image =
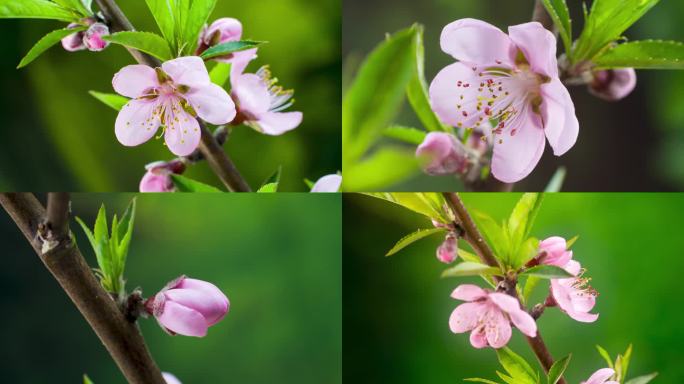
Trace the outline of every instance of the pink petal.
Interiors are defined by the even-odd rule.
[[[182,384],[180,380],[172,374],[171,374],[167,372],[162,372],[162,375],[166,383],[167,384]]]
[[[335,174],[324,176],[317,181],[314,185],[311,190],[312,193],[322,193],[326,192],[330,193],[339,192],[341,186],[342,180],[342,176]]]
[[[481,93],[477,90],[481,81],[477,71],[473,71],[472,67],[466,65],[462,63],[454,63],[442,69],[437,75],[430,85],[429,92],[430,102],[433,110],[443,122],[453,126],[468,128],[477,127],[481,117],[485,117],[485,110],[477,111],[477,106]]]
[[[112,81],[113,87],[117,93],[130,98],[134,98],[142,96],[146,90],[150,89],[159,85],[156,72],[153,68],[143,65],[130,65],[121,69],[114,77]]]
[[[567,88],[557,79],[553,79],[550,83],[542,84],[541,89],[543,101],[541,105],[542,116],[545,124],[544,128],[546,136],[556,156],[560,156],[567,152],[575,143],[577,139],[579,131],[579,123],[575,114],[575,108]]]
[[[594,314],[583,312],[571,311],[567,311],[568,316],[575,320],[579,322],[586,323],[592,323],[598,320],[599,314]]]
[[[165,292],[166,302],[172,301],[185,307],[190,308],[200,313],[205,318],[207,325],[211,326],[221,320],[225,315],[228,310],[228,302],[224,295],[219,290],[218,294],[208,294],[200,290],[188,289],[173,289]]]
[[[528,176],[537,164],[541,157],[545,146],[544,131],[541,127],[541,121],[540,116],[532,112],[531,108],[528,107],[521,111],[524,115],[520,117],[522,121],[514,127],[511,127],[501,135],[494,136],[494,146],[492,164],[492,173],[499,180],[508,183],[514,183]],[[514,128],[516,131],[514,135],[510,134]]]
[[[139,187],[140,192],[146,193],[163,192],[170,192],[174,190],[174,185],[168,173],[148,171],[141,180]]]
[[[610,368],[604,368],[595,372],[585,383],[586,384],[604,384],[605,381],[615,374],[614,370]]]
[[[465,303],[458,306],[450,315],[449,324],[451,332],[456,333],[463,333],[474,329],[478,324],[478,320],[482,314],[486,311],[487,306],[485,304],[477,302],[478,303]]]
[[[230,307],[230,303],[228,299],[222,291],[215,285],[205,281],[190,278],[186,278],[178,285],[184,289],[190,289],[197,290],[202,292],[206,295],[213,297],[217,301],[219,301],[223,303],[222,307],[225,307],[224,316],[228,311]],[[221,320],[222,316],[215,321]]]
[[[522,51],[534,72],[547,76],[553,79],[558,78],[558,67],[556,55],[556,48],[557,44],[556,39],[552,33],[546,29],[538,22],[530,22],[523,24],[509,27],[509,33],[510,39],[514,42],[518,49]]]
[[[490,311],[490,322],[486,328],[486,333],[488,344],[495,349],[503,348],[509,341],[512,334],[512,330],[508,319],[499,311]]]
[[[208,325],[204,317],[198,312],[192,309],[183,306],[172,301],[166,300],[163,311],[157,318],[162,326],[175,333],[187,336],[204,337],[207,333]]]
[[[210,82],[209,75],[202,58],[195,56],[187,56],[168,61],[162,64],[162,70],[173,79],[174,83],[178,85],[185,85],[191,88],[207,84]]]
[[[270,107],[271,96],[268,89],[268,85],[258,76],[254,74],[247,74],[239,76],[233,87],[232,91],[237,101],[239,109],[244,112],[257,118],[268,111]]]
[[[192,88],[185,96],[200,117],[211,124],[218,125],[226,124],[232,121],[236,115],[236,109],[233,100],[225,90],[216,84],[210,83],[204,85]]]
[[[267,135],[275,136],[283,134],[296,128],[301,124],[304,115],[300,112],[267,112],[262,114],[261,114],[257,120],[248,124],[258,131]]]
[[[467,301],[474,301],[485,297],[489,294],[485,290],[475,285],[467,284],[463,284],[459,286],[452,292],[451,297],[458,300]]]
[[[208,27],[204,36],[204,43],[211,46],[212,41],[209,39],[217,32],[221,33],[219,42],[221,43],[233,41],[238,41],[241,39],[243,27],[240,21],[234,18],[221,18],[216,20]]]
[[[507,313],[514,325],[524,334],[531,337],[535,337],[537,330],[536,322],[534,320],[529,314],[520,308],[520,305],[518,300],[506,294],[500,293],[493,293],[488,296],[500,309]]]
[[[236,80],[237,81],[243,73],[249,63],[257,57],[257,48],[247,50],[235,52],[227,59],[217,58],[215,60],[223,62],[227,62],[232,64],[231,69],[231,84],[234,86]]]
[[[488,344],[485,332],[482,328],[479,328],[475,330],[470,334],[470,339],[471,345],[475,348],[480,349],[484,348],[488,346]]]
[[[442,50],[460,61],[470,64],[485,66],[499,65],[504,64],[508,66],[512,66],[514,62],[515,50],[508,36],[498,28],[492,25],[482,21],[474,19],[461,19],[447,25],[442,31],[440,41]]]
[[[569,273],[576,276],[580,274],[581,268],[581,264],[575,260],[571,260],[567,262],[563,268]]]
[[[118,115],[115,124],[115,133],[118,140],[125,146],[137,146],[147,141],[153,137],[159,128],[160,122],[158,118],[153,114],[153,110],[157,107],[158,103],[155,101],[133,99],[126,104],[121,110]]]
[[[173,125],[167,126],[165,130],[165,142],[171,152],[178,156],[185,156],[189,155],[198,147],[201,137],[200,127],[198,121],[191,115],[184,111],[180,111],[177,115],[179,121]]]

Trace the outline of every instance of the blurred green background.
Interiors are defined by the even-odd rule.
[[[139,195],[135,228],[127,265],[128,290],[141,286],[146,296],[152,296],[169,281],[183,274],[212,282],[225,292],[231,302],[230,312],[223,321],[210,328],[208,336],[203,339],[166,335],[153,319],[141,320],[142,331],[157,362],[162,369],[174,373],[185,384],[218,383],[341,383],[341,199],[339,195],[281,194],[277,196],[199,194],[181,195]],[[5,383],[80,383],[82,374],[87,372],[96,384],[125,383],[124,379],[95,335],[3,210],[0,214],[0,227],[7,266],[0,270],[0,286],[4,307],[0,322],[0,338],[4,346],[0,355],[0,369]],[[73,212],[91,225],[101,202],[105,202],[109,215],[123,212],[132,195],[77,195],[73,196]],[[81,229],[73,221],[72,228],[87,260],[94,267],[95,258]]]
[[[544,157],[531,176],[516,186],[518,190],[542,190],[560,165],[568,168],[565,191],[658,191],[681,190],[684,186],[684,94],[680,89],[684,84],[684,73],[680,71],[638,71],[638,84],[634,93],[620,103],[608,103],[589,95],[584,87],[570,88],[580,122],[580,134],[577,144],[561,158],[554,157],[547,145]],[[440,69],[453,62],[453,58],[440,50],[439,37],[443,27],[454,20],[467,17],[482,19],[505,30],[508,26],[527,22],[531,18],[534,0],[345,0],[343,4],[343,32],[344,84],[351,79],[352,70],[384,37],[386,33],[403,29],[417,22],[425,25],[426,77],[429,83]],[[625,34],[631,40],[648,38],[684,41],[684,25],[680,22],[684,11],[684,1],[662,1]],[[428,177],[416,172],[416,177],[380,190],[413,191],[453,190],[459,185],[450,177]],[[580,1],[568,1],[573,20],[574,37],[578,38],[583,20]],[[406,102],[403,110],[396,123],[420,128],[419,122]],[[399,143],[388,138],[387,142]]]
[[[633,342],[634,353],[630,367],[630,378],[658,370],[660,376],[654,383],[684,383],[683,351],[684,337],[681,302],[684,239],[681,235],[681,213],[684,209],[684,194],[547,194],[531,234],[542,239],[549,236],[580,237],[573,247],[575,258],[588,270],[586,275],[592,278],[591,285],[600,293],[595,310],[601,317],[593,324],[578,323],[556,309],[548,309],[540,320],[539,328],[554,356],[558,359],[572,352],[573,356],[566,378],[570,384],[585,381],[596,370],[606,366],[593,345],[600,344],[615,356]],[[499,366],[492,349],[476,350],[470,346],[467,335],[450,333],[448,322],[451,312],[460,302],[450,298],[451,291],[460,284],[468,282],[484,284],[479,278],[438,278],[446,266],[435,259],[435,251],[442,239],[435,236],[414,244],[389,259],[382,256],[402,237],[418,228],[432,227],[427,219],[388,202],[361,195],[350,195],[343,198],[344,232],[343,269],[344,299],[344,380],[355,383],[418,383],[459,382],[468,377],[496,378],[495,371]],[[507,218],[520,194],[463,194],[466,207],[488,213],[496,219]],[[534,358],[520,332],[515,329],[510,346],[534,364]],[[540,284],[531,302],[540,302],[548,291]]]
[[[87,52],[68,53],[59,46],[54,47],[27,68],[18,71],[15,67],[36,41],[49,31],[64,27],[61,22],[34,20],[0,20],[0,69],[0,80],[3,90],[0,100],[0,115],[5,117],[0,136],[3,147],[0,159],[0,190],[136,191],[146,163],[173,157],[160,140],[153,140],[138,147],[128,148],[119,144],[114,135],[115,112],[87,94],[89,90],[112,92],[111,79],[120,68],[134,62],[121,46],[113,46],[98,54]],[[308,190],[302,179],[315,180],[323,175],[337,172],[341,168],[340,111],[341,98],[340,91],[340,36],[341,10],[340,0],[262,0],[258,1],[219,1],[210,21],[222,17],[236,17],[244,23],[244,37],[269,42],[260,49],[259,59],[247,69],[253,72],[268,63],[283,87],[295,89],[296,103],[292,109],[304,112],[304,123],[294,131],[278,137],[264,136],[243,125],[234,130],[225,148],[250,184],[256,188],[282,164],[283,168],[281,191]],[[120,0],[120,6],[139,30],[159,32],[144,1]],[[220,185],[205,163],[189,169],[187,176]]]

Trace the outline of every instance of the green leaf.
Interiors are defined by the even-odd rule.
[[[458,253],[459,258],[460,257],[465,261],[475,262],[478,263],[482,260],[477,255],[459,248],[457,253]]]
[[[97,242],[107,238],[109,234],[108,229],[106,214],[106,209],[103,203],[98,212],[94,228],[94,236]]]
[[[169,45],[165,39],[158,35],[150,32],[130,31],[125,31],[116,33],[103,37],[104,40],[138,50],[151,55],[163,61],[169,60],[173,58]]]
[[[489,384],[498,384],[500,383],[491,380],[480,378],[465,378],[464,381],[473,382],[477,382]]]
[[[231,53],[251,49],[257,47],[264,42],[243,40],[241,41],[234,41],[218,44],[206,50],[200,55],[204,60],[208,60],[217,57],[224,56]]]
[[[431,228],[429,229],[420,229],[405,236],[396,243],[393,248],[389,250],[385,256],[390,256],[395,254],[407,246],[417,241],[433,234],[446,232],[446,229],[442,228]]]
[[[524,265],[538,254],[539,249],[539,240],[533,237],[531,237],[526,239],[523,243],[518,246],[512,254],[510,258],[511,262],[511,266],[514,268],[518,268]]]
[[[79,15],[52,2],[45,0],[0,0],[0,18],[22,18],[45,19],[51,19],[69,22],[75,22],[79,20]]]
[[[538,373],[532,369],[532,367],[521,357],[508,348],[504,347],[496,350],[499,361],[509,375],[520,382],[520,384],[536,384],[538,381]]]
[[[49,33],[39,40],[31,49],[21,61],[17,67],[18,68],[25,67],[48,49],[59,42],[64,38],[70,35],[87,29],[87,27],[79,27],[77,28],[56,30]]]
[[[517,203],[512,212],[508,220],[508,230],[513,240],[513,244],[517,246],[523,242],[529,234],[536,218],[536,216],[541,206],[543,195],[538,193],[525,193]]]
[[[415,128],[400,126],[395,125],[387,128],[383,132],[385,136],[406,142],[407,143],[417,145],[421,144],[424,140],[427,134],[426,132]]]
[[[568,7],[565,0],[543,0],[543,4],[558,29],[561,38],[565,46],[566,52],[571,52],[572,46],[572,24]]]
[[[544,192],[551,193],[560,192],[562,188],[566,175],[566,170],[564,167],[560,167],[556,171],[547,185]]]
[[[487,276],[496,275],[503,275],[500,269],[496,267],[492,267],[485,264],[478,263],[476,262],[464,261],[446,270],[442,273],[441,277],[453,277],[472,276],[483,275]]]
[[[418,172],[418,163],[413,150],[392,146],[387,146],[379,149],[358,163],[348,164],[344,171],[345,178],[344,185],[345,190],[357,191],[378,190],[406,179]]]
[[[620,44],[602,54],[594,60],[597,69],[625,68],[648,69],[684,69],[684,43],[671,41],[646,40]]]
[[[177,50],[175,38],[175,0],[145,0],[163,36],[173,49],[175,51]]]
[[[205,184],[180,175],[174,174],[170,174],[175,187],[178,192],[222,192],[222,191],[210,185]]]
[[[630,344],[624,354],[618,356],[615,365],[615,369],[618,375],[618,381],[623,383],[627,376],[627,373],[631,358],[632,354],[633,348],[632,344]]]
[[[576,277],[559,267],[551,265],[539,265],[527,269],[523,271],[520,275],[534,276],[544,279],[558,279],[569,278]]]
[[[136,200],[134,197],[126,210],[118,226],[118,233],[115,235],[122,240],[117,241],[117,253],[121,276],[123,275],[125,265],[127,260],[127,256],[132,236],[134,226],[136,206]],[[114,229],[111,230],[114,236]]]
[[[83,377],[83,384],[94,384],[86,374],[84,374]]]
[[[117,111],[120,111],[123,107],[125,105],[130,101],[128,98],[121,96],[117,94],[103,93],[95,91],[89,91],[90,95],[91,95],[106,105],[112,108]]]
[[[416,27],[412,27],[393,34],[375,48],[364,61],[343,99],[342,114],[342,123],[343,145],[345,149],[344,164],[345,173],[350,168],[346,165],[354,162],[362,156],[398,111],[404,98],[404,92],[411,78],[415,64],[415,38],[417,31]],[[348,176],[345,180],[354,180]]]
[[[491,217],[479,211],[473,211],[473,216],[479,227],[483,233],[498,259],[503,261],[508,265],[510,261],[510,240],[502,227]]]
[[[282,166],[280,166],[273,175],[270,176],[262,185],[258,190],[257,193],[273,193],[277,192],[281,176],[282,170]]]
[[[570,249],[578,239],[579,237],[579,235],[577,235],[572,238],[566,241],[566,248],[569,249]]]
[[[415,63],[411,80],[410,80],[406,89],[409,102],[413,109],[425,128],[429,131],[445,131],[447,130],[440,121],[433,111],[429,101],[427,83],[425,79],[424,68],[424,60],[423,25],[414,24],[415,32],[414,57]]]
[[[548,384],[556,384],[560,379],[563,375],[568,366],[571,359],[571,354],[562,359],[558,360],[552,365],[550,369],[547,377],[548,381]]]
[[[596,347],[599,353],[603,358],[606,362],[610,368],[614,368],[614,364],[609,354],[605,349],[598,345],[596,345]]]
[[[217,0],[193,0],[186,20],[184,24],[183,41],[185,48],[184,52],[191,55],[196,49],[199,36],[210,15],[216,6]]]
[[[210,78],[213,83],[222,87],[227,83],[230,77],[231,69],[231,64],[227,63],[217,62],[210,72]]]
[[[425,216],[443,223],[448,223],[453,221],[442,208],[446,203],[442,195],[438,193],[413,193],[399,192],[397,193],[363,193],[366,195],[388,201]]]
[[[529,275],[528,276],[525,283],[522,294],[523,300],[526,304],[529,301],[530,297],[534,290],[541,280],[541,278],[535,276]]]
[[[641,376],[631,379],[630,380],[625,383],[627,384],[646,384],[650,382],[659,375],[658,374],[657,372],[647,375]]]
[[[87,8],[81,0],[52,0],[56,3],[67,9],[71,9],[79,13],[84,16],[90,16],[92,13],[89,8]]]

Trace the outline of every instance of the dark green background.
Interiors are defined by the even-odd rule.
[[[138,197],[138,209],[127,269],[128,288],[142,287],[146,297],[154,294],[168,282],[182,274],[212,282],[225,292],[231,302],[230,313],[202,339],[166,335],[153,319],[142,320],[142,331],[155,358],[162,370],[173,372],[186,384],[217,383],[341,383],[341,199],[339,195],[284,194],[268,196],[186,195],[144,195]],[[96,384],[125,383],[124,379],[102,345],[6,214],[0,212],[0,230],[6,266],[0,270],[3,312],[0,318],[0,369],[4,383],[80,383],[82,374],[87,372]],[[123,211],[132,195],[77,195],[73,196],[73,212],[91,225],[100,204],[104,201],[111,213]],[[95,265],[94,255],[81,229],[74,223],[71,227],[91,267]]]
[[[684,186],[684,94],[681,90],[684,83],[684,71],[638,71],[638,84],[635,92],[619,103],[608,103],[589,95],[583,87],[574,87],[570,89],[580,123],[580,134],[576,145],[566,154],[559,158],[553,156],[548,145],[540,164],[530,176],[516,186],[518,190],[542,190],[560,165],[568,168],[568,176],[563,191],[656,191],[679,190]],[[384,38],[385,34],[405,28],[418,21],[425,26],[426,76],[429,83],[440,69],[453,62],[453,58],[440,50],[439,39],[442,28],[450,22],[467,17],[481,19],[506,30],[507,26],[525,23],[531,19],[534,0],[344,0],[343,5],[343,53],[345,60],[345,69],[351,69]],[[661,2],[625,34],[630,39],[666,39],[684,41],[684,25],[681,21],[684,10],[684,1],[668,0]],[[437,178],[424,176],[418,176],[410,180],[378,190],[415,191],[453,190],[459,185],[450,177]],[[578,37],[582,26],[581,1],[567,0],[573,19],[574,38]],[[402,112],[396,123],[420,128],[420,123],[406,102]],[[345,83],[350,77],[351,70],[345,70]]]
[[[573,358],[566,377],[569,383],[580,383],[605,364],[594,348],[595,343],[602,345],[614,355],[625,350],[629,343],[635,344],[630,377],[657,371],[662,375],[653,383],[684,383],[682,310],[681,305],[684,238],[681,233],[681,213],[684,209],[684,194],[553,194],[546,197],[531,235],[543,238],[550,236],[580,237],[573,247],[574,256],[588,271],[592,286],[600,292],[595,309],[601,316],[594,324],[580,324],[555,309],[548,309],[539,322],[539,329],[556,358],[572,353]],[[344,257],[343,268],[344,299],[344,380],[355,383],[456,383],[467,377],[496,378],[494,370],[499,368],[493,349],[475,350],[468,341],[468,335],[456,335],[449,332],[448,321],[450,314],[460,302],[450,298],[451,290],[464,282],[481,283],[480,279],[439,279],[440,273],[447,267],[435,259],[435,250],[442,239],[431,237],[413,245],[391,258],[382,257],[401,237],[419,228],[429,228],[432,224],[427,219],[390,203],[358,194],[344,197]],[[490,214],[497,220],[507,217],[520,195],[516,194],[464,194],[463,199],[467,206]],[[533,362],[533,356],[519,331],[514,330],[510,347]],[[533,302],[540,302],[547,292],[544,288],[537,288]]]
[[[37,40],[49,31],[64,27],[63,23],[43,20],[0,20],[0,83],[2,87],[0,98],[0,115],[4,117],[0,135],[2,150],[0,157],[0,189],[46,191],[60,190],[83,191],[136,191],[146,163],[173,157],[160,140],[153,140],[138,147],[128,148],[120,145],[113,134],[116,112],[88,95],[89,90],[112,92],[111,79],[119,69],[134,62],[121,46],[113,46],[100,53],[83,52],[69,53],[57,45],[25,69],[14,69],[20,60]],[[243,125],[235,129],[226,148],[236,164],[253,187],[257,187],[282,164],[283,168],[282,191],[307,190],[303,178],[314,179],[340,170],[341,143],[340,136],[340,42],[341,0],[278,0],[236,1],[220,0],[210,20],[222,17],[236,17],[244,23],[244,37],[269,42],[260,49],[260,58],[247,69],[252,72],[268,63],[283,87],[295,89],[296,102],[293,109],[304,112],[304,123],[294,131],[278,137],[262,135]],[[143,0],[119,0],[120,6],[140,31],[159,31]],[[205,163],[188,171],[188,176],[218,185],[218,181]]]

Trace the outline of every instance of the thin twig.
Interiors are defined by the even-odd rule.
[[[251,189],[234,164],[207,128],[205,124],[198,118],[202,131],[202,135],[200,149],[213,170],[229,190],[235,192],[250,192]],[[96,0],[97,4],[114,31],[131,31],[135,29],[114,0]],[[153,67],[157,67],[161,64],[157,59],[133,49],[127,49],[139,63]]]
[[[456,216],[457,224],[461,226],[464,231],[463,239],[469,243],[484,263],[491,266],[500,267],[499,263],[468,212],[460,197],[457,193],[443,193],[444,197]],[[526,337],[527,341],[544,369],[547,373],[553,364],[554,360],[547,347],[538,329],[537,332],[537,337]],[[566,381],[561,377],[557,384],[566,384]],[[519,299],[516,293],[512,295]]]
[[[69,236],[62,238],[45,253],[45,240],[39,232],[41,227],[46,221],[50,223],[49,217],[61,219],[65,214],[64,207],[69,205],[63,203],[64,195],[50,195],[49,200],[51,205],[49,214],[32,193],[2,193],[0,197],[0,203],[11,217],[27,239],[44,264],[73,302],[102,342],[130,384],[166,384],[158,367],[151,356],[135,322],[128,322],[111,296],[100,285],[78,249]],[[68,223],[63,228],[68,232]]]

